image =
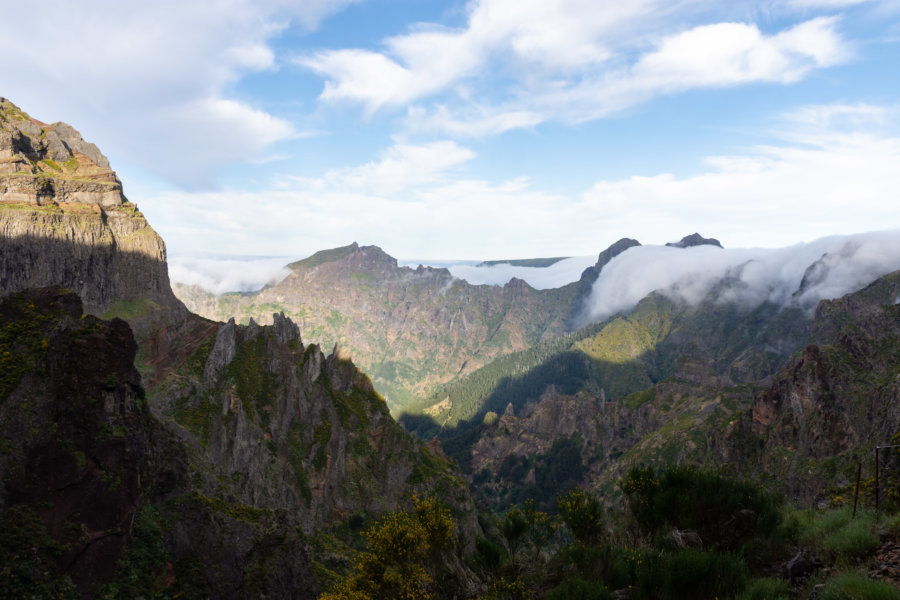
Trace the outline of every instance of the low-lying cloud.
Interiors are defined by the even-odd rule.
[[[468,264],[452,264],[447,267],[454,277],[465,280],[472,284],[504,285],[514,277],[524,280],[532,287],[538,289],[557,288],[578,280],[585,269],[595,264],[597,260],[596,256],[581,256],[563,259],[547,267],[526,267],[501,264],[486,266],[480,266]]]
[[[784,306],[795,305],[810,311],[822,299],[839,297],[863,287],[882,275],[900,269],[900,230],[842,236],[832,236],[780,249],[720,249],[709,245],[684,249],[656,246],[634,247],[620,254],[603,268],[585,307],[586,321],[596,321],[634,308],[640,300],[655,291],[695,306],[715,289],[718,300],[741,303],[751,308],[767,301]]]
[[[170,279],[174,283],[197,286],[217,296],[227,292],[251,292],[259,290],[267,284],[279,282],[291,272],[284,266],[292,260],[284,257],[170,257],[168,262]]]

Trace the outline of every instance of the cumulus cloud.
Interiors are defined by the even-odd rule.
[[[168,261],[170,280],[174,283],[197,286],[211,293],[218,295],[228,292],[249,292],[259,290],[267,284],[279,282],[291,272],[284,266],[291,261],[284,257],[170,257]]]
[[[94,0],[75,4],[64,0],[46,0],[39,10],[20,10],[11,18],[0,19],[0,54],[14,58],[0,63],[3,93],[38,119],[68,121],[111,156],[114,166],[124,160],[184,185],[203,183],[226,164],[259,158],[270,144],[297,135],[290,123],[228,94],[231,84],[248,74],[278,68],[269,41],[292,24],[308,30],[353,0],[307,0],[303,2],[228,0],[210,2]]]
[[[851,56],[847,44],[838,31],[836,17],[816,17],[771,34],[763,33],[754,23],[723,21],[688,27],[684,22],[696,18],[698,8],[649,0],[621,3],[599,3],[589,0],[528,1],[516,0],[479,0],[469,4],[466,26],[454,29],[422,24],[407,34],[387,38],[379,49],[328,49],[295,59],[298,64],[319,74],[326,80],[319,100],[326,102],[343,101],[361,104],[370,115],[383,107],[407,107],[406,127],[411,131],[449,135],[490,135],[551,120],[573,123],[605,117],[657,96],[706,87],[726,87],[758,82],[793,83],[812,71],[842,63]],[[428,100],[443,94],[449,94],[430,106]]]
[[[833,236],[781,249],[723,249],[707,246],[682,249],[660,246],[647,246],[630,248],[609,262],[602,270],[585,308],[588,321],[595,321],[633,308],[643,298],[655,291],[695,306],[715,289],[719,300],[739,303],[753,308],[766,301],[783,306],[794,305],[811,310],[819,300],[839,297],[863,287],[881,275],[900,269],[900,229],[847,236]]]

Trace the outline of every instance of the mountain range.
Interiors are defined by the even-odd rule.
[[[499,523],[489,515],[520,504],[530,516],[535,562],[542,558],[535,510],[553,512],[564,491],[592,490],[610,507],[623,504],[623,480],[642,468],[691,465],[748,477],[806,507],[851,497],[855,473],[900,432],[900,241],[895,232],[828,240],[780,252],[728,251],[716,240],[693,234],[667,247],[650,247],[625,237],[603,251],[578,280],[556,289],[535,289],[519,278],[500,286],[470,284],[439,267],[404,267],[376,246],[351,245],[323,251],[288,265],[287,277],[256,292],[214,294],[169,282],[164,243],[132,202],[103,154],[67,124],[40,122],[0,98],[0,519],[1,597],[110,597],[310,598],[333,586],[354,560],[377,560],[360,547],[414,512],[428,516],[422,498],[435,499],[452,518],[453,541],[428,558],[441,566],[440,597],[478,596],[499,528],[515,568],[514,508]],[[523,266],[546,269],[555,259],[530,259]]]

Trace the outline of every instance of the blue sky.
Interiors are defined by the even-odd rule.
[[[69,122],[107,153],[125,188],[177,256],[205,254],[300,256],[353,241],[378,245],[397,258],[472,259],[596,254],[621,236],[657,245],[696,231],[734,247],[781,247],[821,236],[900,228],[900,3],[896,0],[681,1],[519,0],[274,0],[203,2],[44,1],[40,10],[1,0],[6,18],[0,24],[0,93],[40,120]]]

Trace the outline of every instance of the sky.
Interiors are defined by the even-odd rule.
[[[401,0],[43,1],[39,10],[17,1],[1,0],[0,93],[42,122],[67,121],[104,151],[134,201],[167,243],[170,256],[183,261],[225,256],[299,257],[352,242],[377,245],[398,259],[470,260],[595,255],[623,236],[659,245],[696,231],[731,248],[779,248],[824,237],[900,228],[900,0],[717,1],[697,0]]]

